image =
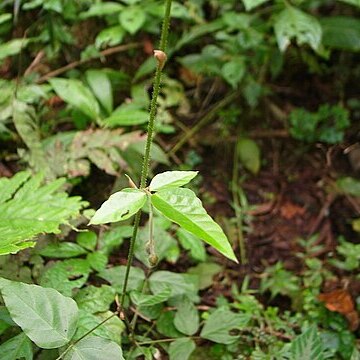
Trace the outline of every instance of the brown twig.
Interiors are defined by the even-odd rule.
[[[75,61],[55,70],[51,71],[48,73],[40,77],[37,81],[37,83],[42,83],[48,80],[49,78],[57,76],[78,66],[91,61],[94,60],[117,53],[127,51],[127,50],[139,47],[142,44],[138,43],[128,43],[130,44],[121,45],[114,47],[106,49],[100,52],[98,56],[93,57],[85,59]]]

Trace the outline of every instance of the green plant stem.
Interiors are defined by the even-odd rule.
[[[163,65],[158,62],[157,64],[153,88],[152,98],[150,105],[149,120],[147,128],[147,137],[145,149],[145,154],[143,159],[140,183],[140,189],[144,189],[146,186],[149,170],[151,149],[154,133],[154,128],[157,106],[157,100],[160,89]],[[120,311],[124,310],[123,309],[128,282],[130,269],[133,260],[134,254],[135,243],[139,225],[140,225],[141,211],[136,214],[134,221],[132,239],[131,237],[124,283],[120,305]],[[172,0],[165,0],[165,11],[160,40],[160,50],[165,52],[167,43],[168,33],[170,21],[170,17]]]

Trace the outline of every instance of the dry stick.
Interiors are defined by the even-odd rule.
[[[236,91],[234,91],[214,105],[208,113],[193,127],[185,135],[168,153],[169,156],[171,156],[177,152],[185,143],[189,141],[191,137],[195,134],[203,127],[212,120],[218,110],[219,110],[226,106],[230,103],[240,94]]]
[[[139,47],[142,44],[138,43],[131,43],[123,45],[122,45],[106,49],[100,52],[98,56],[93,57],[85,59],[75,61],[55,70],[52,71],[44,75],[37,80],[37,83],[42,83],[48,80],[49,78],[57,76],[78,66],[83,64],[97,59],[102,57],[103,56],[108,56],[117,53],[123,52],[128,50],[131,49]]]
[[[145,153],[142,166],[140,185],[140,189],[144,189],[146,186],[149,169],[150,157],[150,152],[154,134],[154,128],[157,106],[157,100],[160,89],[162,72],[166,59],[165,50],[166,49],[170,18],[171,6],[172,0],[165,0],[165,11],[161,34],[160,45],[159,50],[154,51],[157,60],[157,64],[153,88],[153,92],[150,107],[149,120],[147,130],[147,138],[145,148]],[[141,215],[141,211],[139,211],[135,216],[132,238],[131,237],[124,282],[120,304],[120,310],[122,313],[127,289],[130,268],[133,260],[134,254],[135,243],[140,222]]]

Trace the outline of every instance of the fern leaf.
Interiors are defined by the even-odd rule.
[[[317,332],[316,326],[312,326],[307,328],[303,333],[295,338],[291,345],[292,360],[324,360],[324,353],[321,339]]]
[[[18,172],[12,179],[0,178],[0,255],[15,253],[22,249],[34,246],[35,242],[30,240],[40,233],[60,233],[59,225],[66,223],[68,219],[77,216],[82,208],[88,204],[79,197],[69,197],[67,193],[60,190],[65,181],[64,179],[59,179],[42,186],[43,174],[38,174],[32,177],[30,172]]]

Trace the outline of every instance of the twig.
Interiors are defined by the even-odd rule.
[[[44,75],[37,80],[37,83],[42,83],[48,80],[49,78],[57,76],[67,71],[77,67],[83,64],[100,58],[104,56],[108,56],[113,54],[122,52],[126,51],[130,49],[136,48],[140,46],[140,43],[128,43],[130,44],[121,45],[114,47],[106,49],[100,52],[98,56],[96,56],[89,58],[75,61],[55,70],[51,71],[48,73]]]

